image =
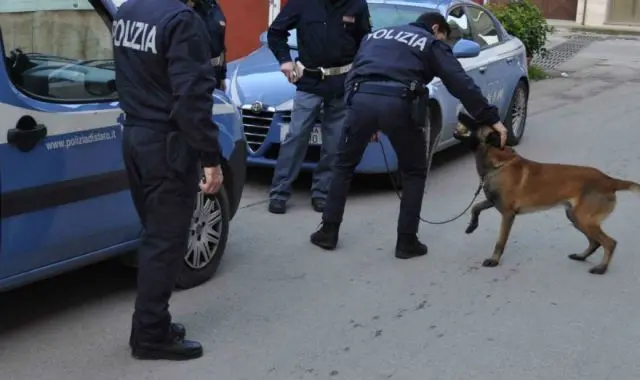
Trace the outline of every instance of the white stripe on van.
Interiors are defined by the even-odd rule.
[[[122,111],[118,108],[114,109],[89,111],[49,112],[33,110],[6,104],[0,103],[0,112],[3,120],[0,126],[0,144],[7,144],[7,133],[9,129],[15,128],[17,121],[22,117],[28,115],[34,118],[37,123],[47,126],[47,137],[87,131],[111,126],[118,125],[118,118]],[[214,104],[213,111],[214,115],[233,114],[237,112],[234,106],[228,103]]]

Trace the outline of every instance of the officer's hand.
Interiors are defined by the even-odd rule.
[[[220,85],[219,89],[224,92],[226,92],[226,80],[222,80],[220,83]]]
[[[502,123],[503,122],[499,122],[495,124],[491,127],[498,133],[499,133],[500,137],[501,148],[504,148],[505,145],[507,140],[508,132],[506,128]]]
[[[215,167],[204,167],[204,178],[200,185],[200,189],[205,193],[210,194],[214,194],[218,192],[223,182],[223,174],[220,166],[219,165]]]
[[[291,62],[286,62],[280,65],[280,71],[283,73],[290,83],[294,83],[296,80],[296,75],[294,63],[290,61]]]

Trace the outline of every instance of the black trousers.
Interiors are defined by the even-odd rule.
[[[424,128],[417,126],[411,116],[411,104],[408,100],[397,97],[357,92],[352,98],[333,170],[333,176],[323,217],[324,222],[338,223],[342,222],[348,192],[355,168],[360,162],[372,135],[380,130],[387,135],[397,155],[403,183],[403,189],[397,228],[398,234],[417,234],[428,168],[427,141]]]
[[[199,174],[197,156],[179,132],[165,133],[143,127],[128,126],[124,128],[123,155],[130,185],[131,194],[138,214],[145,229],[138,252],[139,265],[137,283],[137,295],[133,317],[132,336],[136,341],[157,342],[165,340],[169,335],[171,320],[168,303],[187,248],[188,234],[198,187]]]

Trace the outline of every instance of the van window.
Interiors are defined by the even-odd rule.
[[[0,27],[3,44],[5,68],[15,87],[27,95],[44,101],[60,103],[83,103],[116,99],[114,62],[112,52],[110,32],[108,28],[87,0],[34,0],[30,1],[6,1],[0,3]]]

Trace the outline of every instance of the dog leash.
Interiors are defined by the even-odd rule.
[[[460,218],[465,215],[467,211],[471,208],[478,197],[485,183],[485,176],[483,176],[474,195],[469,204],[461,213],[454,217],[443,221],[439,221],[435,222],[427,219],[420,215],[419,218],[422,222],[433,225],[442,225],[450,223]],[[383,146],[382,142],[378,140],[382,151],[383,159],[385,163],[386,168],[393,187],[398,199],[402,200],[398,184],[396,182],[393,176],[388,163],[386,153]],[[427,167],[427,182],[429,178],[428,174],[430,171],[431,163],[433,155],[430,153],[429,161]],[[426,182],[425,185],[426,188]]]

